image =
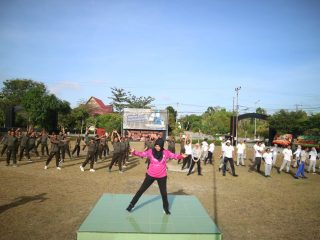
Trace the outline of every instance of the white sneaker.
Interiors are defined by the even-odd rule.
[[[47,164],[44,168],[46,171],[48,168]]]
[[[120,174],[124,173],[124,171],[120,170],[122,171],[119,171]]]
[[[91,169],[88,171],[92,172],[95,172],[95,169]]]
[[[83,173],[84,171],[84,167],[83,169],[82,165],[80,165],[80,168]]]
[[[60,170],[61,170],[61,167],[58,167],[55,169]]]
[[[28,162],[34,162],[30,159],[28,159]]]

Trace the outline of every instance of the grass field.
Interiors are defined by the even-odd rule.
[[[215,153],[216,164],[203,166],[203,176],[199,176],[195,173],[189,176],[179,170],[181,166],[175,160],[169,161],[168,184],[168,194],[178,194],[195,195],[201,202],[223,233],[223,239],[320,239],[320,175],[307,174],[308,179],[302,180],[295,180],[291,174],[279,173],[273,168],[271,178],[266,178],[262,175],[255,172],[249,173],[248,166],[251,162],[251,150],[248,149],[248,159],[245,167],[236,167],[237,178],[228,174],[224,178],[218,170],[218,157],[221,148],[217,147]],[[54,159],[50,164],[48,171],[43,169],[45,159],[35,159],[31,164],[24,159],[17,168],[5,167],[5,158],[1,157],[0,168],[0,239],[76,239],[76,232],[79,227],[99,198],[103,193],[119,193],[134,194],[139,187],[144,177],[146,166],[143,159],[131,157],[129,165],[123,174],[119,174],[116,166],[110,174],[106,169],[110,162],[110,157],[97,164],[95,173],[88,172],[88,166],[85,172],[81,172],[79,168],[80,164],[84,159],[83,151],[82,156],[71,160],[67,158],[60,172],[54,168]],[[152,185],[145,194],[159,194],[158,185]],[[138,150],[142,149],[142,143],[132,143]],[[282,161],[278,155],[278,167]],[[297,169],[291,169],[292,173]]]

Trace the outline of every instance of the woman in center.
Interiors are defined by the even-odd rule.
[[[159,183],[158,184],[162,198],[164,212],[168,215],[170,214],[168,201],[167,194],[167,167],[166,163],[168,159],[174,159],[178,160],[182,159],[187,156],[179,154],[175,154],[169,151],[164,149],[164,139],[159,138],[154,142],[154,147],[143,152],[139,152],[132,148],[131,151],[132,155],[143,157],[148,157],[150,160],[150,164],[147,170],[146,176],[140,188],[131,201],[129,205],[126,210],[131,212],[135,205],[138,201],[141,196],[151,185],[155,180]]]

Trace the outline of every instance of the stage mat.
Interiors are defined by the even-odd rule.
[[[211,240],[222,239],[222,235],[218,228],[209,216],[196,197],[185,195],[168,195],[170,207],[171,215],[167,215],[163,213],[162,200],[160,195],[144,195],[140,198],[133,211],[130,213],[125,210],[134,195],[122,194],[103,194],[80,227],[77,233],[77,240],[105,240],[110,239],[133,240],[188,240]]]

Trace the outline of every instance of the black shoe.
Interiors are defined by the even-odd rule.
[[[238,177],[238,175],[237,174],[233,174],[234,177]]]
[[[168,209],[164,209],[165,214],[167,215],[171,215],[171,213]]]
[[[203,176],[201,173],[197,175],[202,176]]]
[[[303,179],[307,179],[307,177],[306,176],[302,176]]]
[[[294,177],[295,179],[299,179],[299,177],[295,176]]]
[[[130,203],[128,207],[125,209],[129,212],[131,212],[134,207],[134,205]]]
[[[223,172],[223,176],[226,176],[225,172],[224,174]]]
[[[190,171],[187,175],[187,176],[191,175]]]

